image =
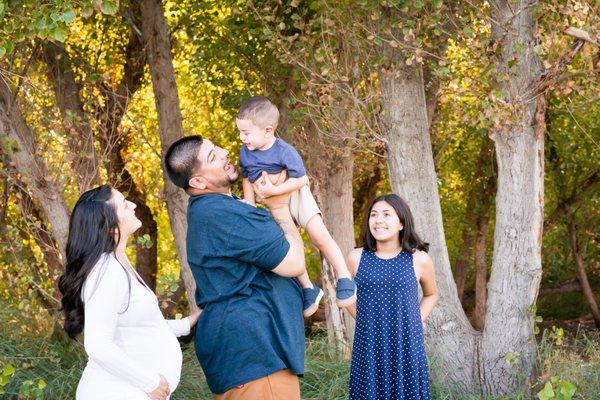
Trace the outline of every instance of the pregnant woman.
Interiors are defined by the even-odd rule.
[[[65,315],[64,328],[70,337],[74,338],[84,330],[84,346],[89,359],[78,385],[76,396],[77,400],[166,400],[179,383],[182,361],[182,354],[176,336],[186,335],[197,321],[200,311],[196,311],[186,318],[179,320],[165,320],[159,308],[156,296],[132,267],[125,253],[128,238],[142,225],[135,215],[135,204],[125,199],[121,193],[106,184],[83,193],[76,204],[70,219],[65,273],[59,279],[59,288],[62,294],[62,304]]]

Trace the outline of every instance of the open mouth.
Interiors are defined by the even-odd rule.
[[[228,162],[225,166],[225,168],[224,168],[227,173],[233,173],[235,172],[235,168],[232,164]]]

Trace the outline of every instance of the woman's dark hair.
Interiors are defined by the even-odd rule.
[[[69,221],[69,232],[66,250],[66,267],[65,272],[59,279],[59,289],[62,295],[62,309],[65,315],[64,328],[70,338],[74,338],[83,331],[84,323],[84,305],[82,297],[83,285],[93,268],[100,259],[103,253],[110,253],[114,251],[119,240],[118,221],[114,207],[108,202],[112,194],[112,188],[106,184],[82,193],[75,205]]]
[[[395,194],[386,194],[375,198],[370,205],[364,221],[364,230],[361,239],[364,248],[370,251],[376,251],[376,241],[369,229],[369,219],[374,205],[379,202],[384,201],[391,205],[398,216],[403,228],[399,233],[399,238],[402,250],[408,251],[412,253],[416,250],[421,250],[427,252],[429,248],[429,244],[421,240],[415,229],[413,217],[408,204],[402,198]]]

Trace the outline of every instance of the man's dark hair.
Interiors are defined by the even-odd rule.
[[[198,158],[198,153],[203,141],[202,137],[198,135],[193,135],[182,138],[173,143],[168,149],[164,158],[164,166],[168,176],[175,185],[184,189],[189,189],[189,180],[201,169],[201,164]]]

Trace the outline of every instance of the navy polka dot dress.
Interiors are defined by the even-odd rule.
[[[419,308],[418,285],[413,266],[413,254],[404,250],[392,259],[380,259],[373,252],[363,249],[355,281],[357,285],[357,316],[351,366],[349,400],[385,400],[390,399],[416,400],[431,399],[427,361],[425,353],[423,332]]]

